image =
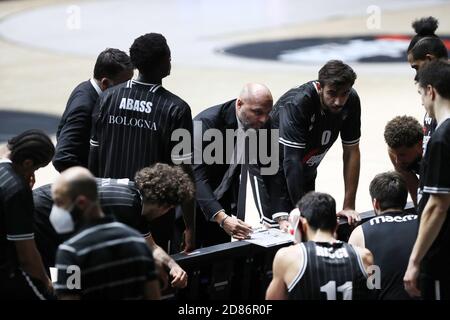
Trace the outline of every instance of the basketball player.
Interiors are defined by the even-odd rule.
[[[355,210],[355,198],[359,180],[360,164],[360,152],[359,148],[361,116],[360,100],[357,93],[352,87],[357,76],[351,67],[339,60],[330,60],[320,69],[317,81],[311,81],[290,90],[278,100],[271,115],[276,127],[279,126],[280,134],[279,142],[284,150],[280,152],[281,157],[280,162],[284,167],[288,190],[293,204],[297,203],[304,194],[315,189],[315,182],[318,166],[340,134],[343,146],[343,173],[345,184],[345,194],[343,208],[338,214],[347,216],[352,223],[352,217],[357,217]]]
[[[418,211],[420,219],[418,235],[411,254],[407,270],[404,277],[405,287],[411,296],[421,296],[425,299],[450,300],[450,277],[448,272],[450,268],[450,164],[450,65],[446,62],[436,60],[426,64],[418,71],[419,93],[421,94],[422,102],[428,114],[437,121],[437,126],[426,147],[421,167]]]
[[[412,26],[417,34],[412,38],[407,50],[407,58],[411,67],[416,70],[416,75],[415,80],[417,80],[417,72],[427,61],[438,60],[448,61],[448,52],[444,43],[435,33],[438,27],[438,20],[432,16],[413,21]],[[425,149],[427,143],[436,127],[436,120],[431,117],[427,112],[424,117],[424,130],[423,149]]]
[[[307,241],[285,248],[280,249],[275,256],[273,264],[273,279],[266,292],[266,299],[315,300],[348,300],[364,298],[364,294],[368,294],[367,283],[367,268],[372,265],[373,257],[369,250],[353,246],[335,239],[333,235],[337,227],[335,200],[330,195],[316,192],[308,192],[297,205],[301,215],[298,225],[303,237]]]
[[[130,80],[106,91],[99,98],[96,110],[98,114],[93,115],[93,134],[89,159],[89,168],[95,176],[106,178],[128,178],[133,181],[136,171],[158,162],[169,164],[185,164],[184,169],[192,176],[192,171],[190,166],[192,154],[191,150],[186,150],[181,154],[172,154],[172,150],[179,141],[172,141],[172,133],[177,129],[184,129],[192,138],[192,118],[190,108],[186,102],[166,89],[162,85],[162,79],[170,74],[171,66],[171,56],[169,47],[164,36],[156,33],[149,33],[136,38],[130,49],[130,59],[139,72],[137,80]],[[155,221],[155,225],[159,225],[156,237],[161,247],[172,252],[177,252],[170,249],[170,242],[173,238],[175,210],[171,210],[168,214]],[[185,250],[190,251],[194,248],[194,200],[182,205],[186,229],[185,235],[186,243]]]

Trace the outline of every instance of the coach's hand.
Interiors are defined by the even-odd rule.
[[[280,230],[284,232],[288,232],[290,227],[290,222],[287,220],[281,220],[278,222]]]
[[[224,222],[223,224],[223,228],[229,235],[238,240],[244,240],[250,238],[250,234],[252,231],[252,227],[241,220],[233,216],[229,216]]]
[[[418,297],[422,296],[420,291],[417,287],[417,280],[419,273],[419,266],[418,264],[411,261],[409,261],[407,269],[403,279],[405,289],[411,297]]]

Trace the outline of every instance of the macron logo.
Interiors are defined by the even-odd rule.
[[[394,216],[396,217],[390,216],[379,216],[374,218],[370,220],[370,225],[373,225],[383,223],[394,223],[392,222],[398,223],[410,221],[417,219],[419,217],[416,215],[406,215],[404,216]]]

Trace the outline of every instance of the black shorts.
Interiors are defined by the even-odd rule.
[[[48,293],[44,285],[42,282],[32,277],[22,270],[17,268],[15,271],[7,272],[1,272],[0,275],[0,300],[51,300],[55,298],[55,297]]]
[[[419,284],[420,288],[422,297],[425,300],[450,300],[450,279],[446,280],[437,280],[425,274],[420,274]]]

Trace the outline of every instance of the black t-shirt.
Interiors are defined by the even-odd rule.
[[[390,211],[373,218],[362,224],[362,229],[365,243],[365,247],[371,251],[374,257],[374,264],[380,268],[381,276],[381,287],[377,292],[377,298],[381,300],[408,300],[410,297],[404,288],[403,278],[406,270],[411,252],[417,236],[418,224],[418,216],[414,214],[406,214],[403,212]]]
[[[180,145],[178,141],[172,141],[172,133],[177,129],[185,129],[192,138],[193,126],[190,107],[185,101],[165,89],[160,85],[142,83],[135,80],[131,80],[107,90],[100,95],[95,110],[93,117],[93,136],[91,140],[91,149],[89,167],[96,177],[127,178],[133,180],[138,170],[158,162],[171,164],[178,161],[189,161],[192,156],[192,142]],[[174,146],[186,146],[178,151]]]
[[[437,194],[450,194],[450,119],[447,119],[438,126],[428,142],[421,165],[421,170],[419,192],[419,217],[423,212],[430,195]],[[421,271],[434,279],[441,280],[449,280],[450,276],[448,272],[450,269],[450,208],[437,237],[423,259],[421,266]]]
[[[338,241],[332,244],[330,243],[307,241],[300,244],[298,249],[302,251],[304,260],[299,272],[288,287],[288,296],[290,300],[353,300],[367,298],[369,293],[366,283],[368,277],[361,257],[354,249],[351,245]]]
[[[86,226],[71,238],[59,246],[56,258],[56,266],[58,270],[58,279],[54,287],[57,294],[78,294],[83,299],[106,299],[110,300],[125,299],[143,299],[145,284],[149,281],[154,280],[156,276],[153,257],[145,240],[139,233],[125,225],[116,221],[110,216],[98,220]],[[80,286],[76,288],[74,279],[77,275],[76,268],[79,268]]]
[[[102,209],[105,214],[114,216],[117,221],[121,222],[138,231],[145,237],[150,236],[150,224],[142,215],[142,203],[141,196],[134,183],[126,179],[116,179],[96,178],[98,189],[99,197]],[[34,213],[36,241],[39,250],[42,254],[44,264],[48,267],[54,265],[56,249],[60,244],[72,235],[58,235],[49,221],[49,217],[53,203],[51,192],[51,185],[49,184],[33,190],[33,194],[35,205]]]
[[[437,125],[437,121],[433,118],[428,115],[428,113],[427,112],[424,116],[423,125],[423,131],[424,135],[423,138],[423,142],[422,147],[423,145],[423,150],[425,150],[428,142],[431,137],[431,136],[435,130]]]
[[[361,110],[359,97],[354,89],[351,90],[349,97],[341,112],[336,115],[322,108],[319,95],[316,88],[315,81],[311,81],[298,87],[291,89],[281,97],[275,105],[272,114],[275,127],[279,127],[280,132],[279,143],[285,147],[289,147],[299,149],[303,149],[303,155],[302,162],[305,175],[315,172],[322,159],[340,134],[343,145],[354,145],[359,143],[360,135],[360,120]]]
[[[16,253],[15,242],[17,241],[34,239],[33,222],[33,202],[32,193],[30,188],[22,177],[17,174],[12,167],[12,163],[8,160],[2,160],[0,163],[0,272],[8,270],[18,267],[17,252]]]

